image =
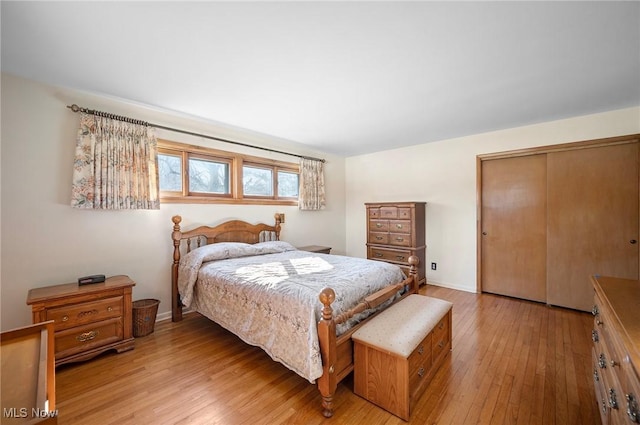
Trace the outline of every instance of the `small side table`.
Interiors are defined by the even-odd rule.
[[[134,338],[132,334],[132,287],[136,284],[128,276],[120,275],[107,278],[104,283],[90,284],[81,286],[76,283],[72,283],[36,288],[29,290],[26,304],[31,305],[33,324],[54,319],[55,359],[56,366],[66,363],[87,360],[108,350],[115,349],[118,353],[134,349]]]
[[[307,246],[297,247],[298,250],[306,251],[310,252],[319,253],[330,254],[330,252],[332,248],[330,247],[314,245],[309,245]]]

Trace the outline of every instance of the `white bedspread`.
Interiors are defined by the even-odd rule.
[[[272,357],[311,382],[323,375],[317,330],[322,305],[317,297],[323,287],[331,287],[336,292],[336,299],[332,305],[335,315],[347,310],[369,294],[406,278],[399,267],[383,262],[335,255],[311,253],[297,250],[285,242],[268,242],[254,245],[238,244],[216,244],[199,248],[184,256],[181,261],[178,286],[184,304],[198,311],[235,334],[249,344],[259,346]],[[366,312],[338,328],[338,334],[371,313]]]

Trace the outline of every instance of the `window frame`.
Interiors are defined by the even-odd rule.
[[[211,203],[265,205],[283,205],[298,206],[298,197],[278,197],[278,172],[282,171],[297,174],[299,182],[300,174],[299,164],[215,149],[165,140],[158,139],[158,154],[178,156],[181,158],[182,174],[182,191],[160,191],[160,203]],[[217,162],[224,162],[229,164],[229,194],[213,194],[189,191],[189,158],[209,160]],[[244,165],[257,168],[263,168],[271,170],[273,178],[272,184],[273,196],[252,195],[244,196],[243,191],[243,169]]]

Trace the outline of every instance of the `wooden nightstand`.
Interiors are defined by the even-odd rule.
[[[87,360],[106,351],[113,349],[120,353],[134,348],[134,339],[132,333],[132,287],[136,284],[128,276],[120,275],[107,278],[105,282],[80,286],[76,283],[71,283],[31,289],[28,294],[27,304],[31,305],[33,324],[54,319],[55,336],[55,350],[56,366],[66,363]]]
[[[297,247],[298,250],[308,251],[310,252],[319,253],[330,254],[330,252],[332,248],[330,247],[314,245],[311,245],[307,246]]]

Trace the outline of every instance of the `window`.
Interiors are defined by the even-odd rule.
[[[158,163],[161,197],[161,202],[204,203],[276,204],[281,205],[297,205],[299,178],[299,168],[298,164],[210,149],[162,140],[158,140]]]

